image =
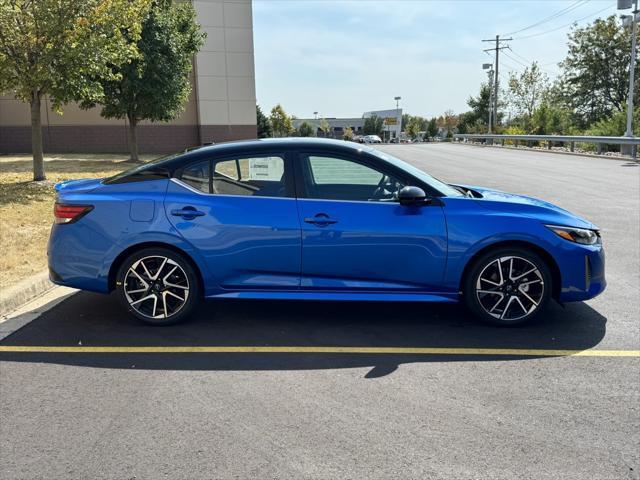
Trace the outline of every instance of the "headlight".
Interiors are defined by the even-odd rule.
[[[559,236],[569,241],[581,244],[590,245],[596,244],[601,242],[600,232],[596,230],[585,229],[570,227],[551,225],[545,225],[547,227]]]

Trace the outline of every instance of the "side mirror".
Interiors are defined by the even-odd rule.
[[[423,205],[427,203],[427,198],[425,192],[421,188],[413,186],[406,186],[399,191],[398,197],[400,204],[404,206],[410,206]]]

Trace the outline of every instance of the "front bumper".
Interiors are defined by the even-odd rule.
[[[560,266],[562,281],[562,285],[559,297],[560,302],[568,302],[588,300],[595,297],[604,291],[606,287],[605,268],[605,253],[602,245],[595,245],[591,246],[572,244],[571,252],[563,252],[562,259]]]

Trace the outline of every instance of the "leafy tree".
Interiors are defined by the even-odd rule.
[[[0,0],[0,92],[11,92],[20,100],[30,104],[34,180],[46,180],[43,158],[41,118],[41,98],[47,94],[55,111],[61,112],[64,104],[74,101],[99,101],[104,95],[102,79],[117,80],[120,74],[113,67],[122,65],[137,56],[136,41],[140,38],[141,23],[148,10],[149,0]]]
[[[471,114],[467,116],[465,123],[470,123],[474,124],[479,121],[487,125],[489,117],[489,113],[491,106],[491,97],[492,99],[491,89],[488,83],[482,83],[478,94],[476,97],[470,96],[467,101],[467,105],[471,108]]]
[[[406,114],[406,113],[402,115],[401,120],[401,131],[406,131],[408,125],[412,117],[410,114]]]
[[[530,67],[526,67],[524,71],[518,75],[511,72],[509,78],[509,101],[519,115],[522,115],[525,126],[527,127],[535,110],[540,104],[549,85],[548,77],[540,69],[536,61]]]
[[[272,128],[269,119],[262,111],[259,105],[256,106],[257,124],[257,138],[267,138],[272,137],[273,133],[272,132]]]
[[[172,0],[154,0],[150,12],[144,21],[141,36],[137,43],[137,47],[140,54],[135,60],[113,69],[118,78],[103,80],[104,97],[96,102],[86,101],[82,103],[82,108],[91,108],[97,103],[102,105],[101,115],[106,118],[127,118],[129,126],[128,131],[128,142],[131,161],[138,161],[137,126],[141,120],[160,121],[166,122],[175,119],[182,111],[191,91],[189,75],[192,69],[192,59],[202,45],[206,34],[200,32],[199,26],[196,21],[196,13],[191,3],[172,4]]]
[[[429,120],[429,121],[427,125],[426,132],[428,137],[431,138],[437,137],[438,131],[437,119],[434,117]]]
[[[567,110],[557,106],[544,102],[536,109],[531,118],[530,125],[530,133],[540,135],[550,135],[554,134],[558,135],[574,133],[572,131],[571,113]]]
[[[322,118],[319,125],[319,129],[323,132],[323,137],[328,138],[331,131],[331,127],[328,121],[324,118]]]
[[[354,134],[353,129],[350,127],[348,127],[344,130],[343,135],[343,140],[353,141],[355,135]]]
[[[574,28],[568,36],[568,55],[560,65],[563,71],[560,86],[560,94],[567,106],[576,112],[583,127],[610,117],[612,113],[624,111],[627,100],[630,56],[631,32],[624,28],[619,20],[613,15],[605,19],[598,19],[588,26]],[[640,76],[637,77],[635,86],[636,100],[640,91]]]
[[[418,136],[422,126],[423,122],[423,118],[415,116],[410,118],[405,130],[407,135],[412,139]]]
[[[446,129],[447,133],[446,134],[447,138],[450,138],[453,134],[453,133],[457,126],[458,122],[458,118],[452,110],[447,110],[442,117],[442,126]]]
[[[310,124],[311,123],[304,121],[298,128],[298,132],[297,132],[300,137],[311,137],[315,136],[316,131],[315,127]]]
[[[376,115],[373,115],[365,119],[363,127],[363,131],[364,135],[375,135],[382,136],[384,120]]]
[[[272,108],[270,116],[270,121],[274,136],[279,137],[285,137],[291,134],[294,130],[291,117],[288,115],[280,104],[278,104]]]
[[[588,135],[616,136],[623,136],[626,131],[626,109],[624,110],[613,114],[610,118],[601,120],[593,125],[586,133]],[[640,136],[640,108],[634,108],[633,121],[634,135]]]

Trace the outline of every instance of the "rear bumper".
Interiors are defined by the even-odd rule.
[[[54,284],[102,293],[108,293],[108,281],[101,273],[102,260],[107,246],[103,238],[93,232],[87,232],[87,227],[81,222],[65,225],[54,225],[51,231],[47,251],[49,274],[50,279]]]

